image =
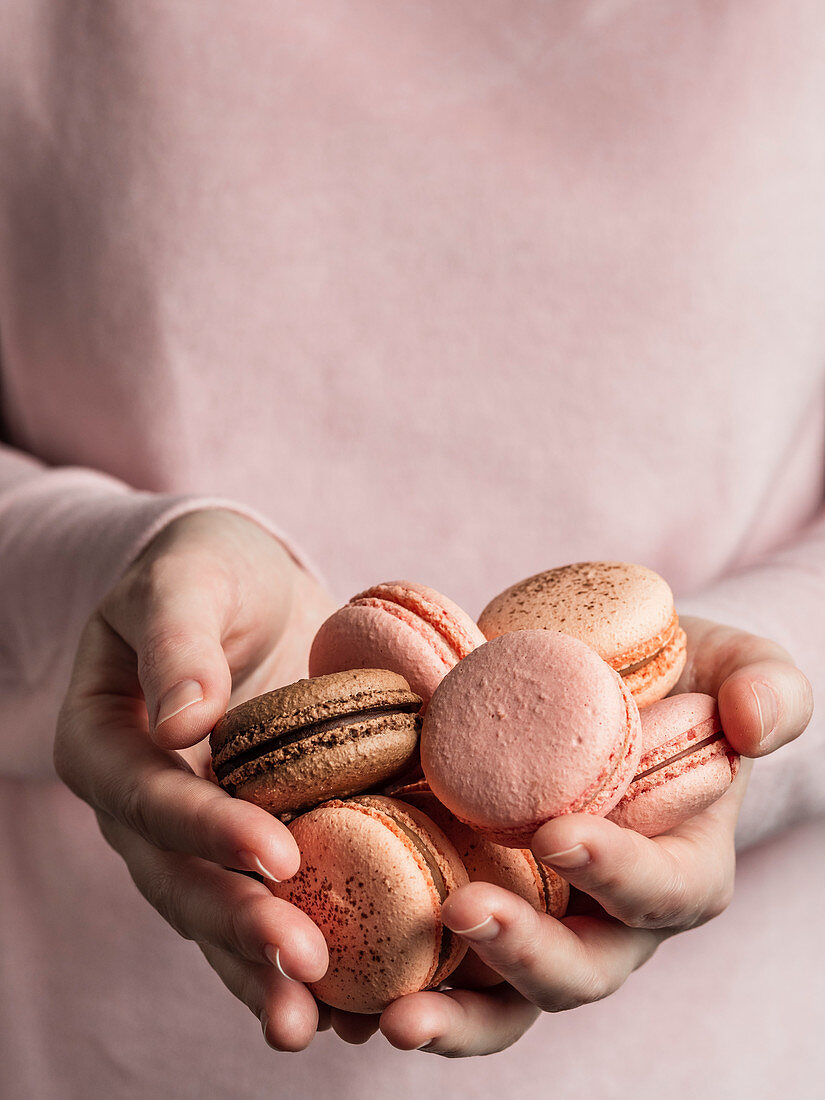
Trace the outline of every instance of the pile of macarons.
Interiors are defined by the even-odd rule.
[[[311,991],[327,1004],[353,1012],[377,1013],[401,995],[441,984],[460,965],[467,946],[441,923],[441,905],[449,892],[469,881],[489,881],[517,893],[542,913],[563,917],[570,892],[563,879],[536,861],[528,847],[535,830],[553,817],[576,812],[596,813],[651,837],[669,830],[721,797],[736,774],[739,758],[723,735],[715,699],[697,693],[670,695],[686,663],[687,645],[667,582],[650,569],[629,563],[593,562],[562,566],[521,581],[491,600],[476,622],[451,600],[427,586],[404,581],[379,584],[353,598],[322,624],[311,647],[308,678],[248,701],[225,714],[210,735],[215,778],[230,794],[256,803],[287,822],[301,852],[301,868],[292,879],[269,888],[310,915],[326,937],[331,966]]]

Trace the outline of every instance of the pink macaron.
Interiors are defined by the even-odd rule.
[[[637,705],[622,678],[585,643],[562,633],[544,630],[521,630],[502,635],[475,650],[452,670],[435,691],[423,723],[420,748],[422,769],[434,794],[459,819],[494,842],[510,847],[527,848],[535,831],[552,817],[579,812],[606,815],[620,799],[636,772],[641,746],[641,729]]]
[[[310,676],[315,676],[356,668],[384,668],[400,674],[426,705],[445,674],[485,639],[475,622],[451,600],[429,587],[407,581],[394,581],[376,585],[354,597],[321,625],[312,644],[309,661]]]
[[[715,699],[706,694],[690,693],[669,697],[642,711],[642,753],[636,774],[622,799],[608,815],[610,820],[648,836],[659,835],[704,810],[724,794],[738,771],[740,757],[724,736]]]
[[[392,796],[420,809],[437,824],[455,847],[464,864],[471,882],[481,881],[495,884],[523,898],[537,911],[559,918],[564,915],[569,899],[569,885],[560,875],[540,863],[529,849],[505,847],[488,840],[457,819],[434,795],[426,782],[420,781],[394,790]]]
[[[330,963],[324,978],[308,986],[315,996],[333,1007],[357,1013],[378,1013],[400,996],[438,985],[458,966],[468,946],[441,923],[441,906],[449,892],[468,882],[467,873],[453,845],[423,812],[390,797],[361,795],[352,799],[330,801],[293,820],[288,826],[301,850],[301,868],[291,880],[269,885],[272,892],[307,913],[318,926],[327,941]]]
[[[567,633],[587,643],[624,678],[640,709],[666,696],[675,685],[685,665],[687,650],[686,635],[680,626],[671,589],[663,577],[647,567],[632,563],[608,561],[576,563],[558,567],[520,581],[491,600],[479,618],[479,626],[488,639],[510,631],[542,628]]]

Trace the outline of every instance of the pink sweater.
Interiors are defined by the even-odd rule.
[[[85,806],[54,781],[49,755],[54,723],[83,621],[130,560],[174,514],[222,501],[258,519],[318,566],[339,599],[375,581],[405,575],[440,588],[475,613],[505,585],[548,566],[591,557],[644,561],[672,580],[681,607],[769,635],[789,648],[820,694],[825,683],[825,125],[825,18],[820,1],[494,0],[329,0],[298,2],[4,0],[0,27],[0,397],[0,1095],[12,1097],[106,1097],[423,1096],[443,1087],[460,1097],[525,1096],[538,1078],[560,1096],[815,1095],[825,1020],[812,966],[825,894],[819,858],[825,802],[825,725],[816,718],[806,737],[756,766],[742,819],[742,847],[777,834],[742,858],[735,904],[711,925],[670,942],[611,999],[537,1024],[516,1047],[492,1059],[451,1062],[392,1050],[380,1036],[358,1049],[324,1034],[298,1057],[265,1049],[255,1019],[224,990],[193,945],[180,941],[140,897]]]

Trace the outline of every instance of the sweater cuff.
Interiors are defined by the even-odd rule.
[[[100,472],[74,467],[59,467],[18,478],[0,496],[0,772],[20,776],[53,776],[51,749],[56,717],[68,686],[80,634],[92,610],[147,545],[166,525],[185,513],[216,508],[230,510],[251,520],[281,542],[300,567],[321,581],[316,568],[286,535],[257,510],[224,498],[181,494],[159,494],[132,490],[118,480]]]

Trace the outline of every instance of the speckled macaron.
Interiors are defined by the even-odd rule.
[[[380,669],[359,669],[303,680],[249,700],[230,710],[216,725],[210,736],[213,768],[220,785],[231,794],[261,806],[271,812],[286,817],[331,798],[358,793],[403,775],[417,765],[421,700],[398,673]]]
[[[686,662],[686,636],[679,623],[671,589],[660,575],[641,565],[611,561],[575,563],[543,572],[513,585],[489,602],[479,618],[479,627],[490,640],[506,632],[528,629],[545,629],[564,632],[588,644],[624,678],[639,707],[645,707],[667,695],[677,682]]]
[[[737,774],[740,758],[725,737],[715,699],[707,694],[687,693],[664,699],[641,712],[642,730],[642,752],[636,774],[620,802],[607,816],[616,823],[648,836],[656,836],[682,823],[710,806],[724,794]]]
[[[551,869],[543,866],[529,849],[505,847],[488,840],[457,819],[434,795],[424,780],[393,790],[393,797],[420,809],[437,824],[453,844],[462,860],[471,882],[480,881],[495,884],[525,899],[537,911],[559,918],[565,914],[569,898],[569,884]]]
[[[269,885],[272,892],[308,914],[324,934],[331,962],[323,979],[308,986],[316,997],[330,1006],[356,1013],[378,1013],[398,997],[438,985],[458,966],[468,946],[441,923],[441,906],[449,892],[468,882],[466,871],[453,845],[433,821],[415,807],[387,797],[363,795],[350,800],[332,800],[293,820],[289,826],[302,854],[301,868],[291,880]]]

